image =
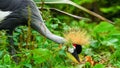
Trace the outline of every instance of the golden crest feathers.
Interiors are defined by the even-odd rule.
[[[84,45],[89,44],[89,39],[91,38],[87,35],[87,31],[83,30],[84,29],[80,29],[76,28],[78,29],[72,28],[70,30],[64,33],[64,36],[67,41],[71,43],[82,45]]]

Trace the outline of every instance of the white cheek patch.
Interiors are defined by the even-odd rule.
[[[1,11],[0,9],[0,24],[2,20],[3,20],[13,12],[9,11]]]
[[[74,45],[73,47],[69,47],[68,50],[68,52],[73,53],[75,49]]]

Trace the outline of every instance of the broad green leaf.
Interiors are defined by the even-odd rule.
[[[92,68],[104,68],[106,67],[102,64],[97,64]]]
[[[111,14],[118,12],[120,10],[120,6],[116,5],[118,6],[114,6],[105,8],[101,8],[100,10],[105,13],[113,13]],[[115,9],[117,10],[114,10]]]
[[[7,55],[4,55],[4,63],[9,64],[11,63],[11,56],[9,54],[5,54]]]
[[[102,22],[94,28],[94,32],[98,33],[103,32],[107,32],[111,31],[115,29],[113,25],[106,22]]]
[[[38,49],[32,50],[34,62],[36,64],[46,62],[48,59],[49,61],[49,59],[51,56],[51,52],[49,50],[40,48]]]

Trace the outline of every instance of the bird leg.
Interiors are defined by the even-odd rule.
[[[19,57],[15,56],[17,51],[16,50],[14,46],[14,42],[12,33],[7,33],[9,34],[8,38],[9,42],[9,45],[8,50],[10,54],[11,55],[13,60],[17,63],[18,63],[18,59],[17,58]]]

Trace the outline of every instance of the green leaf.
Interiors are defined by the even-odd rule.
[[[109,23],[105,22],[102,22],[94,28],[94,32],[98,33],[103,32],[107,32],[111,31],[115,29],[113,25]]]
[[[104,68],[106,67],[102,64],[97,64],[92,68]]]
[[[9,54],[5,54],[4,57],[4,63],[9,64],[11,63],[11,58]]]
[[[91,68],[91,64],[88,62],[85,63],[85,68]]]
[[[47,62],[51,56],[51,52],[47,49],[38,48],[40,49],[36,49],[32,50],[34,62],[36,64],[40,63]]]
[[[32,68],[32,65],[30,64],[26,64],[24,65],[28,68]]]

